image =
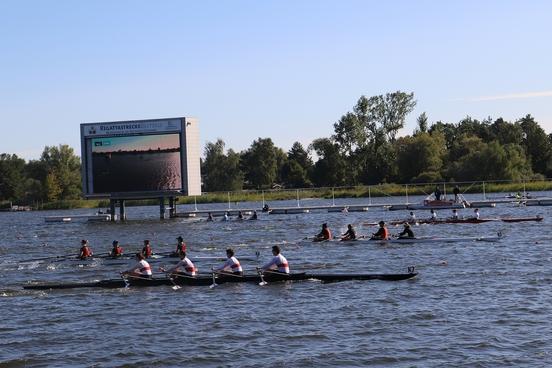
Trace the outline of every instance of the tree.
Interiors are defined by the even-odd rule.
[[[383,131],[389,141],[393,142],[398,131],[404,127],[406,116],[413,110],[417,103],[412,92],[409,94],[399,91],[384,95],[374,96],[368,99],[367,104],[367,112],[368,129],[373,129],[379,125],[379,129]]]
[[[80,158],[75,155],[73,148],[66,145],[59,145],[50,147],[46,146],[41,156],[40,160],[44,166],[43,168],[47,173],[45,179],[45,187],[47,192],[46,196],[50,198],[53,196],[59,199],[76,199],[80,197],[81,191]]]
[[[423,112],[417,119],[417,124],[418,126],[414,133],[414,135],[416,135],[422,133],[426,133],[428,130],[428,118],[426,112]]]
[[[25,161],[14,154],[13,155],[2,153],[4,154],[0,154],[0,200],[7,200],[14,201],[18,200],[22,197],[24,189],[23,185]]]
[[[312,170],[313,164],[308,152],[303,147],[299,142],[295,142],[290,150],[287,154],[287,160],[282,169],[282,181],[287,186],[297,188],[308,187],[312,185],[309,176]]]
[[[269,188],[276,181],[278,174],[278,157],[277,150],[270,138],[263,139],[259,138],[258,140],[254,141],[249,149],[242,154],[242,169],[245,174],[245,178],[249,186],[256,188]]]
[[[443,163],[443,159],[445,152],[445,148],[444,137],[439,132],[432,135],[420,131],[416,136],[399,138],[396,142],[398,174],[399,181],[404,182],[417,181],[416,178],[423,173],[425,177],[440,177],[440,173]]]
[[[523,131],[524,140],[523,138],[524,146],[531,164],[531,168],[535,172],[543,174],[552,174],[551,168],[552,166],[552,145],[545,132],[534,119],[531,115],[527,115],[518,121]]]
[[[319,158],[317,162],[314,165],[311,181],[317,186],[339,186],[344,185],[346,174],[345,157],[340,153],[339,146],[327,138],[320,138],[313,141],[311,147]]]
[[[242,190],[243,185],[243,174],[240,168],[240,156],[232,150],[229,150],[227,155],[224,154],[225,142],[219,138],[215,143],[208,142],[205,147],[204,151],[205,159],[202,164],[203,184],[206,191]]]

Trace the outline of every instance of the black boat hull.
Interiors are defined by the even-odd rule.
[[[64,289],[79,288],[106,288],[139,287],[168,286],[206,286],[214,284],[212,276],[204,276],[192,277],[181,275],[176,275],[171,278],[153,278],[149,279],[145,278],[130,277],[125,280],[121,279],[111,279],[85,283],[45,283],[24,285],[23,289],[36,290]],[[318,280],[323,283],[327,283],[356,280],[368,280],[399,281],[414,278],[418,273],[393,274],[320,274],[298,273],[287,274],[273,273],[265,273],[262,278],[258,275],[246,275],[242,276],[226,275],[216,275],[215,280],[216,284],[249,282],[247,283],[259,283],[262,281],[269,283],[287,281]]]

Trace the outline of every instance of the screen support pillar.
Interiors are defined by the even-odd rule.
[[[169,197],[169,216],[170,218],[174,218],[175,217],[177,212],[176,209],[176,202],[175,197]]]
[[[120,219],[120,221],[125,221],[126,219],[125,206],[125,202],[122,198],[121,200],[119,200]]]
[[[165,199],[164,197],[160,197],[159,199],[160,207],[160,219],[163,220],[165,219]]]
[[[115,200],[111,199],[110,200],[110,206],[109,210],[110,216],[110,220],[111,222],[115,222],[116,218],[115,214],[116,202]]]

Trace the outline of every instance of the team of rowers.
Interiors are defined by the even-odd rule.
[[[229,221],[231,217],[230,212],[226,211],[222,218],[222,221]],[[254,210],[253,213],[247,220],[256,220],[258,219],[258,215],[256,210]],[[243,215],[242,211],[238,211],[237,218],[237,220],[246,220],[245,216]],[[214,218],[211,212],[208,212],[207,222],[208,221],[214,221]]]
[[[160,271],[165,272],[170,275],[174,275],[188,277],[192,277],[196,276],[198,271],[192,261],[187,257],[186,250],[186,245],[180,235],[177,239],[177,246],[176,251],[172,253],[181,259],[175,266],[168,269],[160,267]],[[144,246],[141,251],[136,254],[137,263],[127,270],[122,272],[122,275],[150,278],[152,277],[152,269],[150,265],[147,261],[153,254],[150,241],[144,239]],[[273,257],[259,269],[259,272],[276,272],[289,274],[289,265],[286,258],[282,255],[279,246],[272,246]],[[227,260],[217,268],[213,268],[212,272],[223,275],[227,274],[235,276],[243,276],[243,269],[239,261],[236,257],[233,249],[230,248],[226,250]],[[82,240],[79,258],[84,259],[94,256],[89,244],[87,240]],[[118,257],[123,255],[123,250],[118,241],[113,241],[113,247],[109,255],[113,257]]]
[[[414,212],[410,212],[409,217],[405,220],[403,231],[395,236],[399,239],[415,238],[410,223],[418,223]],[[390,240],[390,234],[384,221],[380,221],[378,231],[370,236],[369,240]],[[332,234],[326,222],[322,226],[322,230],[313,239],[314,242],[332,240],[333,238]],[[347,241],[359,239],[352,224],[349,224],[346,232],[340,236],[340,241]],[[458,211],[454,208],[452,215],[449,219],[452,220],[459,220]],[[432,209],[430,211],[431,215],[430,220],[435,221],[437,220],[436,212]],[[474,219],[480,219],[479,209],[474,209]],[[364,235],[359,238],[366,238]]]
[[[167,269],[160,267],[159,270],[166,273],[170,277],[196,277],[198,274],[198,270],[193,263],[187,256],[185,251],[179,252],[180,261],[174,266]],[[268,272],[274,272],[288,274],[290,273],[289,265],[287,260],[281,253],[279,246],[273,246],[272,251],[273,257],[261,267],[257,269],[259,273]],[[227,260],[220,266],[212,269],[213,274],[225,275],[237,277],[243,276],[243,269],[232,248],[226,250]],[[142,253],[136,253],[137,263],[127,270],[120,273],[124,276],[146,278],[152,278],[152,268]]]
[[[380,221],[378,231],[370,236],[369,240],[388,240],[390,236],[389,230],[388,230],[384,221]],[[333,238],[331,231],[326,223],[322,224],[322,229],[320,233],[316,235],[313,239],[314,242],[318,242],[332,240]],[[360,238],[367,238],[363,236],[357,236],[356,231],[352,224],[348,224],[348,228],[346,232],[340,236],[340,241],[347,241],[356,240]],[[396,236],[399,238],[414,238],[414,234],[408,222],[404,223],[404,229],[401,233]]]

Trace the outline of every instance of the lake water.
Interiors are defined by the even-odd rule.
[[[356,213],[315,213],[296,215],[261,215],[258,221],[205,222],[192,219],[157,220],[158,207],[129,207],[127,223],[44,223],[44,216],[92,213],[88,210],[13,213],[0,213],[0,264],[4,273],[0,283],[0,367],[55,367],[59,366],[108,367],[261,367],[265,366],[292,367],[544,367],[552,365],[552,250],[551,207],[516,207],[506,204],[480,210],[482,217],[543,215],[544,222],[425,225],[413,227],[417,236],[492,236],[501,230],[507,237],[499,243],[473,242],[403,245],[354,244],[350,245],[301,243],[301,239],[319,232],[321,222],[327,222],[334,233],[344,232],[349,222],[362,234],[374,232],[377,228],[361,226],[365,222],[404,218],[408,212],[377,209]],[[356,281],[328,284],[311,281],[269,284],[263,287],[253,284],[227,284],[211,289],[207,287],[185,287],[176,291],[169,287],[114,289],[76,289],[52,291],[23,291],[22,286],[31,281],[89,281],[116,277],[128,265],[83,264],[73,260],[31,261],[39,257],[76,254],[82,237],[88,239],[95,253],[107,252],[113,239],[118,239],[127,252],[139,249],[144,239],[151,239],[155,251],[171,251],[179,234],[187,241],[190,257],[223,255],[229,245],[241,256],[253,257],[260,251],[260,262],[241,261],[246,271],[269,259],[271,245],[280,244],[292,271],[405,273],[414,264],[420,276],[412,280],[398,282]],[[367,203],[367,199],[337,200],[341,204]],[[259,203],[239,203],[238,208],[262,207]],[[209,271],[210,262],[197,262],[200,271]],[[202,205],[201,208],[224,209],[225,205]],[[329,201],[303,201],[305,205],[325,204]],[[272,203],[272,208],[294,202]],[[470,216],[471,210],[465,209],[459,215]],[[418,218],[427,217],[427,213],[416,211]],[[167,261],[152,261],[155,268]],[[392,233],[398,233],[401,227],[390,227]],[[439,211],[442,218],[451,211]]]

